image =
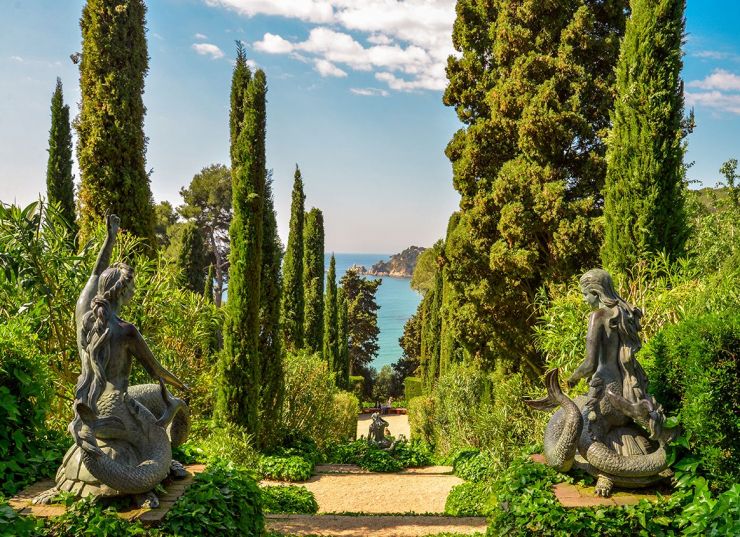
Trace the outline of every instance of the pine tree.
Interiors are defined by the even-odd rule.
[[[121,217],[121,227],[145,239],[152,248],[156,247],[154,232],[155,217],[149,176],[146,170],[145,154],[147,141],[143,131],[145,110],[142,97],[148,66],[145,20],[146,8],[143,0],[88,0],[83,10],[80,22],[82,33],[82,50],[80,69],[81,109],[75,124],[78,136],[77,154],[81,177],[79,196],[81,230],[83,238],[89,237],[92,231],[109,212]]]
[[[332,254],[326,281],[326,291],[324,299],[324,312],[323,357],[327,362],[332,371],[336,374],[337,385],[340,385],[343,376],[342,365],[340,362],[338,332],[338,316],[337,293],[336,270],[336,263],[335,256]]]
[[[339,375],[337,376],[339,386],[344,389],[349,389],[350,361],[349,350],[348,317],[348,304],[346,294],[343,287],[338,287],[337,294],[337,330]]]
[[[383,283],[381,279],[368,279],[360,277],[356,270],[350,269],[342,277],[340,281],[347,303],[346,338],[348,346],[349,375],[364,373],[377,354],[379,347],[378,342],[379,330],[377,322],[377,312],[379,308],[376,299],[377,288]]]
[[[627,25],[616,71],[617,97],[613,114],[613,126],[608,139],[607,170],[604,202],[605,240],[602,250],[603,264],[616,272],[627,273],[642,257],[664,251],[671,260],[683,255],[688,229],[684,200],[683,161],[683,87],[680,75],[682,67],[681,50],[685,28],[685,0],[631,0],[632,13]]]
[[[284,391],[282,354],[280,336],[281,259],[282,255],[282,247],[278,234],[272,191],[272,177],[266,180],[264,199],[260,315],[260,330],[259,349],[261,364],[260,423],[267,425],[260,428],[260,434],[258,438],[258,446],[264,449],[272,447],[278,439],[276,424],[280,423]]]
[[[262,367],[259,354],[263,216],[266,174],[265,160],[266,82],[264,73],[259,69],[245,87],[243,100],[244,118],[237,135],[232,164],[232,184],[233,216],[230,227],[229,288],[224,329],[224,347],[219,364],[220,378],[216,408],[217,414],[223,419],[244,426],[248,432],[259,438],[258,418]],[[238,62],[234,70],[246,68],[246,61],[242,66]],[[239,90],[232,88],[232,94]]]
[[[68,223],[70,231],[73,235],[77,233],[74,196],[74,189],[72,169],[72,140],[69,116],[69,106],[63,103],[63,91],[61,79],[57,77],[56,86],[51,101],[51,126],[49,136],[49,141],[47,171],[47,197],[49,202],[58,204],[62,215]]]
[[[204,289],[203,293],[206,299],[210,302],[214,303],[214,288],[213,284],[214,278],[214,268],[212,264],[209,267],[206,279],[204,283]]]
[[[290,226],[287,245],[283,265],[283,290],[281,307],[283,342],[287,351],[295,351],[303,348],[304,335],[303,328],[304,307],[303,268],[304,247],[303,242],[305,212],[304,208],[305,198],[303,190],[303,183],[300,170],[296,164],[292,196]]]
[[[176,261],[177,266],[181,272],[183,285],[186,289],[199,293],[203,291],[205,284],[205,273],[207,262],[206,252],[204,246],[202,234],[198,226],[194,222],[190,222],[185,225],[182,240]]]
[[[304,309],[304,347],[310,352],[323,352],[323,322],[324,266],[324,229],[322,212],[316,208],[312,208],[306,215],[305,223],[303,269]]]
[[[541,374],[543,361],[532,343],[533,305],[537,291],[544,283],[565,281],[583,268],[592,266],[600,248],[600,193],[605,173],[605,141],[613,99],[614,68],[624,27],[627,0],[604,2],[573,0],[546,2],[538,0],[457,0],[452,44],[461,54],[448,60],[447,71],[449,83],[443,98],[445,105],[453,106],[465,127],[456,133],[445,150],[453,165],[453,185],[461,195],[459,221],[446,242],[446,276],[452,287],[448,327],[467,355],[489,367],[499,362],[505,367]]]

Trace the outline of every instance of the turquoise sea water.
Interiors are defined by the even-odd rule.
[[[378,314],[378,324],[380,329],[379,342],[379,354],[371,365],[379,370],[384,365],[389,365],[398,360],[402,353],[398,340],[402,335],[405,322],[415,312],[422,296],[410,288],[410,279],[384,277],[376,296],[377,302],[380,307]],[[369,254],[335,253],[336,262],[337,280],[354,264],[363,265],[368,268],[380,260],[387,260],[391,254]],[[328,271],[330,254],[325,254],[325,266]],[[378,279],[373,276],[365,276],[369,279]]]

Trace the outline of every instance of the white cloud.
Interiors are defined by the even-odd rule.
[[[256,50],[273,54],[290,54],[296,59],[313,61],[324,60],[332,64],[345,66],[356,71],[375,71],[378,79],[388,83],[390,88],[402,91],[422,89],[442,90],[446,82],[444,73],[447,57],[455,52],[450,41],[455,14],[455,0],[206,0],[207,5],[231,9],[245,16],[266,15],[279,16],[319,25],[311,30],[308,39],[302,42],[292,42],[279,35],[267,34],[254,44]],[[366,47],[341,29],[362,35],[371,46]]]
[[[685,101],[688,106],[702,106],[720,111],[727,112],[740,115],[740,94],[730,94],[717,91],[710,91],[706,92],[685,92]]]
[[[389,95],[388,91],[383,89],[375,88],[351,88],[350,91],[351,93],[362,96],[380,96],[385,97]]]
[[[21,57],[16,55],[8,57],[11,60],[20,63],[24,62],[24,59]]]
[[[694,87],[707,90],[713,90],[736,91],[740,90],[740,76],[723,69],[716,69],[713,73],[702,80],[692,81],[688,83],[688,87]]]
[[[317,72],[323,77],[337,77],[342,78],[347,76],[347,73],[332,63],[326,60],[322,59],[317,59],[314,63],[314,67]]]
[[[690,53],[690,56],[703,59],[718,60],[740,60],[740,55],[731,52],[710,50],[701,50]]]
[[[271,54],[282,54],[291,52],[294,48],[292,43],[278,35],[266,33],[261,41],[253,43],[255,50]]]
[[[224,57],[224,54],[219,47],[213,44],[207,43],[197,43],[192,45],[192,49],[196,51],[196,53],[200,55],[209,56],[213,59],[220,59]]]
[[[153,32],[152,35],[155,38],[159,40],[164,41],[165,39],[162,35],[156,32]]]
[[[206,40],[207,38],[208,37],[204,34],[200,33],[196,33],[194,36],[195,39],[200,40]]]

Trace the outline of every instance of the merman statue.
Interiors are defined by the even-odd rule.
[[[565,473],[574,466],[584,470],[597,478],[595,494],[608,497],[614,485],[629,488],[650,486],[669,476],[664,445],[673,439],[677,431],[664,427],[665,418],[661,407],[647,391],[648,384],[646,375],[635,355],[641,346],[639,335],[642,310],[629,304],[617,294],[610,275],[602,269],[592,269],[579,278],[584,299],[595,309],[589,316],[585,359],[567,381],[572,389],[582,377],[589,382],[589,392],[572,400],[561,391],[557,368],[546,372],[547,398],[525,402],[539,411],[560,407],[551,418],[545,431],[544,450],[547,464]]]
[[[189,428],[189,412],[185,403],[171,394],[165,387],[165,383],[181,389],[187,388],[176,376],[162,367],[135,326],[121,319],[118,312],[134,296],[134,274],[132,268],[122,263],[109,266],[111,254],[120,223],[118,216],[110,215],[107,220],[107,236],[90,277],[78,299],[75,312],[77,343],[82,366],[75,390],[74,417],[68,428],[74,441],[57,472],[55,487],[34,498],[34,503],[49,503],[59,491],[67,491],[79,496],[112,496],[133,495],[139,506],[157,507],[159,502],[152,489],[169,476],[178,478],[186,476],[183,466],[172,458],[172,449],[186,440]],[[159,384],[128,386],[134,357]]]

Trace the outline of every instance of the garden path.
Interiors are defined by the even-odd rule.
[[[398,415],[385,415],[381,416],[389,423],[388,429],[393,436],[397,437],[402,434],[408,439],[410,436],[410,430],[408,416],[404,414]],[[371,414],[367,413],[359,414],[357,425],[357,438],[363,436],[367,437],[370,423],[371,421]]]

